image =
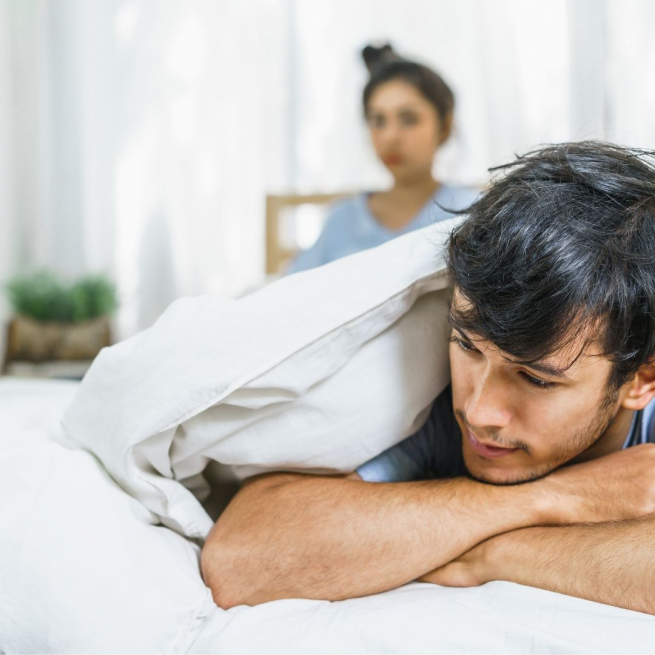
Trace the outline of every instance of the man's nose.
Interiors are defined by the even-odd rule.
[[[511,419],[511,414],[509,402],[510,398],[510,391],[499,375],[487,370],[476,382],[473,393],[468,399],[465,406],[466,417],[469,424],[474,428],[501,428],[507,426]]]

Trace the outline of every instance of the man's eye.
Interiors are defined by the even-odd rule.
[[[463,340],[453,335],[450,339],[451,342],[457,344],[463,351],[468,352],[477,352],[477,349],[473,347],[470,343]]]
[[[521,372],[522,377],[531,385],[541,389],[552,389],[555,385],[555,383],[543,380],[530,375],[524,372]]]

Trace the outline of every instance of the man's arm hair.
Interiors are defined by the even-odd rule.
[[[221,608],[293,597],[334,600],[370,594],[394,588],[442,567],[490,537],[522,528],[542,525],[565,525],[633,519],[655,513],[655,444],[642,444],[586,462],[560,468],[542,479],[515,486],[492,486],[465,478],[405,483],[370,483],[359,480],[290,474],[264,476],[246,485],[222,514],[208,538],[202,554],[202,574]]]
[[[336,600],[376,593],[400,586],[448,562],[487,538],[510,530],[546,523],[548,497],[537,483],[515,487],[495,487],[464,478],[406,483],[370,483],[355,479],[286,474],[274,474],[256,479],[241,490],[218,520],[205,545],[202,555],[203,576],[219,606],[226,608],[241,604],[256,604],[272,600],[293,597]]]
[[[621,521],[553,527],[542,527],[523,529],[501,535],[490,540],[487,557],[489,570],[484,579],[506,580],[623,608],[655,615],[655,516],[649,516]]]

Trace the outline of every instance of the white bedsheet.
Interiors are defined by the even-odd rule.
[[[384,594],[334,603],[302,600],[279,601],[252,608],[234,608],[230,623],[214,632],[210,622],[193,646],[193,652],[234,653],[499,653],[655,653],[655,620],[649,616],[506,582],[493,582],[478,588],[464,589],[442,588],[426,584],[414,583]]]
[[[655,653],[655,618],[645,615],[509,583],[497,582],[471,589],[449,589],[417,583],[384,594],[334,603],[302,600],[279,601],[252,608],[239,607],[224,613],[211,602],[197,570],[197,548],[169,529],[148,524],[149,513],[116,486],[89,453],[69,451],[51,441],[61,437],[57,420],[77,388],[74,384],[0,379],[0,651],[7,653],[148,653],[627,653]]]
[[[59,421],[77,386],[71,384],[0,379],[0,499],[0,651],[8,653],[146,653],[187,652],[207,616],[214,615],[217,622],[224,616],[213,603],[198,571],[198,547],[172,531],[149,523],[150,514],[136,500],[121,490],[92,455],[80,450],[69,450],[54,441],[62,439]]]

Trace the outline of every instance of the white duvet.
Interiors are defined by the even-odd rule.
[[[349,653],[353,652],[514,653],[537,652],[646,653],[655,651],[654,617],[499,581],[471,589],[450,589],[416,583],[388,593],[336,603],[292,599],[223,611],[214,605],[198,571],[198,544],[212,523],[199,502],[204,486],[199,473],[210,458],[217,459],[220,479],[278,467],[306,470],[347,470],[415,429],[430,401],[447,382],[447,365],[443,358],[445,297],[437,237],[432,231],[353,258],[312,276],[313,295],[300,277],[249,301],[241,314],[232,308],[243,302],[194,300],[168,311],[156,329],[105,353],[83,385],[0,380],[0,652]],[[247,333],[240,321],[259,313],[260,324]],[[251,345],[251,354],[239,349],[238,329]],[[69,449],[74,439],[96,453]],[[73,397],[63,431],[58,422]],[[298,330],[286,311],[304,319]],[[221,349],[209,337],[227,337]],[[294,290],[298,303],[284,300]]]

